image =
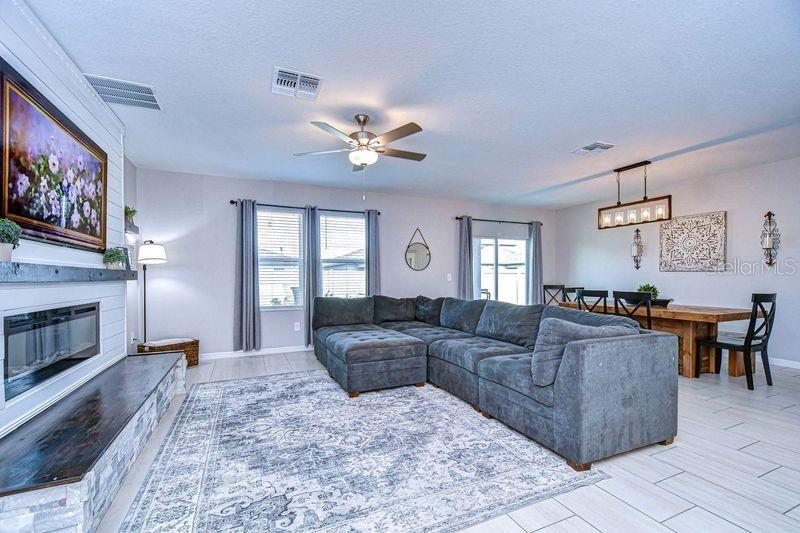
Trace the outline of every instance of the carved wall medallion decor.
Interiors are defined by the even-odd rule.
[[[666,272],[715,272],[724,270],[726,261],[726,211],[708,213],[695,215],[675,217],[670,221],[663,222],[660,227],[660,261],[659,270]]]

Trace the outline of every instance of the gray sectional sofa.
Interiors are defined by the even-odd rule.
[[[575,469],[586,469],[594,461],[646,445],[671,442],[677,432],[677,336],[640,329],[635,321],[622,317],[541,305],[522,306],[493,301],[419,297],[400,299],[378,296],[352,299],[316,297],[312,323],[315,355],[351,398],[367,391],[406,385],[422,386],[427,382],[444,389],[472,405],[486,417],[495,418],[558,453]]]

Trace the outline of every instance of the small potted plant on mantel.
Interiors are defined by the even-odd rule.
[[[123,249],[119,248],[109,248],[104,252],[103,260],[107,267],[110,269],[120,270],[125,268],[126,255]]]
[[[138,212],[135,208],[125,205],[124,208],[124,214],[126,225],[135,225],[134,218]]]
[[[129,223],[133,224],[133,217],[135,217],[138,212],[137,210],[132,207],[126,204],[125,209],[125,222],[129,222]]]
[[[651,295],[651,304],[654,306],[663,307],[667,307],[672,300],[673,299],[658,299],[659,291],[655,285],[649,284],[643,284],[636,288],[636,292],[649,292]],[[629,302],[635,305],[635,304],[639,302]]]
[[[12,250],[18,247],[20,238],[22,231],[21,227],[13,221],[4,218],[0,218],[0,262],[10,262],[12,258]]]

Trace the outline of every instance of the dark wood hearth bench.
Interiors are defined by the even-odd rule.
[[[17,531],[48,531],[69,527],[82,532],[95,529],[117,491],[122,480],[163,413],[167,410],[175,393],[184,391],[185,360],[181,352],[125,357],[0,440],[0,523]]]

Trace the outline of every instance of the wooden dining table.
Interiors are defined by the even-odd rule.
[[[748,309],[741,309],[671,304],[667,307],[651,307],[652,330],[673,333],[679,337],[679,375],[689,378],[695,377],[695,356],[697,348],[697,340],[717,337],[719,323],[734,321],[748,320],[752,312]],[[744,375],[743,353],[730,351],[728,357],[728,374],[736,377]],[[712,372],[714,368],[714,358],[713,349],[702,347],[701,372]],[[647,309],[642,307],[636,311],[635,316],[643,327],[647,327]],[[560,302],[560,307],[577,308],[576,302]],[[613,307],[608,310],[613,313]]]

